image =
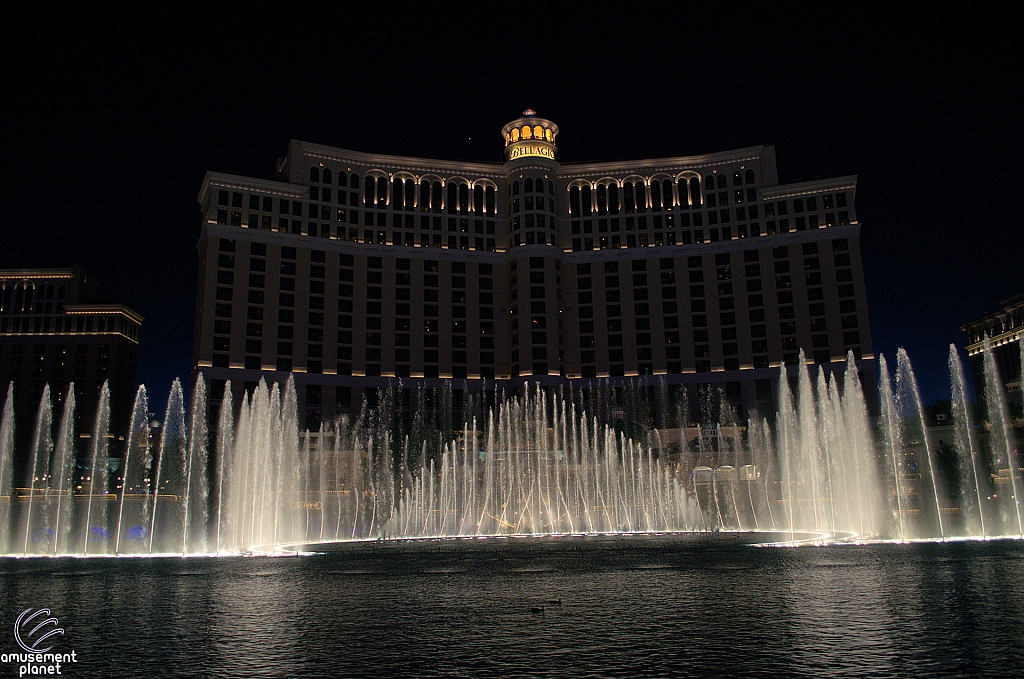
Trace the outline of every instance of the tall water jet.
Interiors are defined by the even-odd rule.
[[[180,380],[176,378],[172,384],[165,413],[155,477],[152,482],[153,492],[153,505],[150,520],[149,542],[148,551],[152,554],[154,547],[154,540],[158,518],[161,509],[160,498],[161,490],[182,477],[183,471],[180,466],[185,454],[186,443],[184,401]],[[175,496],[175,500],[181,499]]]
[[[950,370],[952,415],[959,468],[960,490],[960,508],[965,514],[964,525],[967,535],[978,535],[987,536],[983,506],[981,486],[979,482],[977,452],[974,440],[967,399],[964,372],[956,346],[951,343],[949,349],[948,365]],[[972,498],[974,502],[968,507],[968,498]]]
[[[31,453],[27,486],[29,496],[25,520],[24,539],[24,553],[28,555],[31,541],[42,542],[45,535],[45,514],[38,517],[43,526],[38,527],[38,534],[33,535],[34,510],[38,511],[40,505],[46,498],[40,498],[40,502],[36,502],[37,482],[42,496],[48,487],[49,463],[52,451],[52,405],[49,385],[45,384],[43,389],[36,420]]]
[[[1012,514],[1005,523],[1015,524],[1017,534],[1024,538],[1024,520],[1022,516],[1020,478],[1017,468],[1018,462],[1013,459],[1013,436],[1009,420],[1006,399],[1006,391],[996,366],[990,339],[987,335],[983,341],[983,358],[986,406],[989,425],[993,462],[998,473],[1002,471],[998,465],[1005,463],[1007,468],[1012,504]],[[1012,530],[1010,526],[1005,527]]]
[[[219,413],[216,466],[216,487],[217,507],[215,528],[216,532],[215,541],[216,551],[219,555],[221,549],[221,532],[226,529],[224,522],[225,470],[230,468],[233,463],[234,441],[232,392],[230,379],[225,384]]]
[[[4,407],[0,421],[0,554],[5,554],[9,552],[9,535],[13,466],[14,442],[14,386],[12,381],[8,387]]]
[[[191,406],[189,414],[189,432],[187,444],[185,448],[186,457],[183,461],[184,469],[184,494],[182,516],[182,553],[205,552],[207,547],[206,527],[208,518],[208,451],[207,397],[204,378],[200,372],[193,388]]]
[[[904,348],[900,347],[897,353],[897,385],[898,409],[902,418],[910,426],[914,436],[919,436],[925,451],[925,460],[928,465],[932,491],[939,528],[940,538],[945,538],[945,532],[942,511],[939,499],[939,489],[935,469],[935,462],[927,434],[927,428],[924,418],[923,406],[913,370],[908,356]]]
[[[64,402],[64,407],[51,466],[51,487],[55,486],[54,513],[54,539],[53,554],[67,553],[71,548],[72,511],[74,506],[73,484],[76,457],[75,417],[76,399],[73,381],[67,387]]]
[[[844,379],[842,402],[842,419],[846,439],[844,467],[853,472],[848,483],[852,496],[849,501],[851,513],[856,507],[856,519],[851,521],[851,526],[862,536],[876,536],[880,531],[876,509],[883,495],[879,486],[877,458],[874,453],[874,445],[868,422],[868,412],[854,355],[849,351]]]
[[[83,547],[83,554],[89,555],[90,542],[102,544],[107,542],[109,533],[106,527],[107,523],[108,462],[109,452],[110,400],[109,382],[105,381],[100,391],[91,443],[91,450],[88,509],[87,509]],[[95,526],[94,521],[98,522]]]
[[[115,542],[115,554],[121,553],[122,538],[137,543],[145,537],[148,524],[148,481],[151,464],[151,458],[149,442],[149,420],[147,392],[144,385],[139,385],[134,403],[123,465],[122,483],[118,510],[117,535]],[[125,528],[125,500],[128,495],[142,496],[145,500],[136,511],[129,510],[128,522],[129,526]]]
[[[786,369],[784,365],[780,367],[778,387],[779,394],[777,415],[776,413],[778,450],[782,472],[781,484],[782,483],[791,542],[795,540],[796,516],[795,474],[793,467],[797,439],[795,417]]]
[[[880,426],[887,463],[887,470],[891,470],[893,475],[893,493],[895,500],[891,503],[895,513],[895,518],[901,543],[906,540],[906,534],[904,520],[902,482],[901,482],[903,463],[902,429],[893,393],[890,375],[884,355],[879,355]]]
[[[823,495],[820,474],[820,458],[818,440],[818,430],[817,405],[804,353],[801,348],[798,360],[798,392],[797,415],[799,443],[799,461],[798,478],[801,482],[798,492],[805,493],[800,499],[811,502],[811,510],[803,525],[817,531],[822,531],[822,509],[820,500]]]

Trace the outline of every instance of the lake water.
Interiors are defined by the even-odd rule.
[[[493,540],[355,546],[330,554],[272,558],[0,559],[0,653],[18,652],[12,630],[19,612],[48,607],[65,631],[52,650],[76,653],[77,663],[62,666],[63,675],[74,677],[664,677],[670,676],[919,677],[1023,676],[1024,672],[1024,541],[758,549],[716,540],[696,543],[669,538]],[[0,664],[0,676],[19,676],[16,664]]]

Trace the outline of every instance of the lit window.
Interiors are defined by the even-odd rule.
[[[528,126],[522,127],[522,136],[523,140],[532,138],[532,129]]]
[[[543,139],[544,135],[542,127],[538,125],[533,128],[535,138],[539,139]]]
[[[550,129],[545,129],[544,134],[545,140],[549,142],[553,141],[552,140],[552,134]]]
[[[514,128],[511,133],[511,137],[513,142],[515,142],[519,140],[520,136],[518,128]]]

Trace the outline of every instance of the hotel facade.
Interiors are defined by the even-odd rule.
[[[198,196],[202,214],[194,367],[212,382],[212,395],[229,379],[239,396],[262,377],[280,382],[293,373],[307,427],[360,407],[363,396],[400,379],[406,393],[450,379],[455,390],[516,390],[529,382],[587,390],[602,384],[665,382],[669,390],[687,389],[695,407],[700,386],[719,388],[742,411],[772,412],[780,365],[795,366],[802,348],[807,361],[842,372],[848,351],[856,356],[869,394],[875,380],[855,206],[856,176],[780,185],[773,146],[759,146],[704,155],[615,162],[560,164],[556,158],[558,126],[530,111],[501,129],[504,162],[489,164],[377,155],[292,140],[272,180],[208,172]]]
[[[14,410],[18,420],[16,430],[22,439],[31,436],[45,386],[49,385],[55,420],[59,421],[70,386],[74,385],[77,425],[83,441],[87,441],[92,430],[103,384],[108,384],[111,408],[111,433],[123,439],[136,393],[136,372],[142,316],[123,304],[95,303],[95,281],[89,273],[80,268],[52,269],[0,269],[0,389],[0,403],[4,401],[9,384],[14,388]]]

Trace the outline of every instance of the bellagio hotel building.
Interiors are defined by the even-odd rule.
[[[502,128],[503,163],[474,163],[372,154],[292,140],[272,180],[207,172],[198,197],[202,212],[194,367],[212,381],[214,396],[228,378],[238,391],[294,375],[307,427],[360,407],[363,396],[400,380],[405,393],[451,380],[457,397],[464,389],[514,391],[529,381],[587,389],[606,384],[666,382],[669,390],[688,389],[692,405],[701,386],[719,387],[743,414],[753,408],[772,412],[780,365],[796,366],[800,348],[808,361],[841,372],[850,350],[859,361],[863,380],[875,383],[855,202],[855,175],[780,185],[773,146],[757,146],[703,155],[610,162],[560,164],[556,158],[558,126],[529,110]]]

